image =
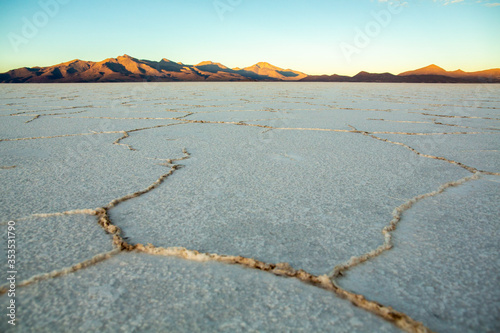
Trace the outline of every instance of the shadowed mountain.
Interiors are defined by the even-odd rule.
[[[469,82],[471,81],[486,82],[500,82],[500,68],[491,69],[487,70],[472,72],[466,72],[459,69],[454,71],[447,71],[440,67],[433,64],[416,70],[404,72],[397,75],[400,76],[405,76],[405,77],[417,75],[436,75],[449,77],[453,78],[462,79]]]
[[[194,66],[200,70],[213,73],[222,72],[227,72],[234,73],[234,71],[223,65],[219,63],[208,61],[204,61]]]
[[[348,76],[338,75],[339,74],[328,75],[324,74],[326,75],[310,75],[300,80],[300,81],[309,82],[350,82],[352,78]]]
[[[209,61],[205,61],[195,65],[187,65],[180,62],[174,62],[164,58],[160,61],[140,60],[127,55],[123,55],[116,58],[109,58],[99,62],[83,61],[78,59],[48,67],[19,68],[0,74],[0,83],[38,83],[61,82],[132,82],[155,81],[161,82],[176,81],[292,81],[315,82],[410,82],[417,83],[421,82],[436,83],[480,83],[500,82],[500,68],[474,72],[465,72],[460,70],[449,72],[435,65],[431,65],[423,68],[395,75],[388,73],[375,73],[361,72],[352,77],[339,75],[310,75],[290,69],[285,69],[263,62],[244,68],[229,68],[222,64]]]
[[[428,74],[405,76],[397,76],[390,73],[375,73],[361,72],[351,78],[351,82],[382,82],[395,83],[393,82],[416,83],[422,82],[429,83],[460,83],[465,81],[458,78],[454,78],[441,75],[433,74]]]
[[[423,68],[429,70],[417,70],[396,75],[389,73],[369,73],[364,71],[360,72],[353,77],[336,75],[329,75],[307,76],[300,81],[319,82],[376,82],[399,83],[500,83],[500,69],[494,69],[477,72],[473,72],[469,73],[461,71],[448,72],[434,65]]]

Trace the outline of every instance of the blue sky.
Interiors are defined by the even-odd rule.
[[[142,59],[157,60],[163,58],[193,64],[206,60],[220,62],[229,67],[245,67],[260,61],[266,61],[281,67],[295,69],[311,74],[340,74],[353,75],[360,71],[396,73],[425,66],[434,63],[448,70],[462,69],[468,71],[500,67],[500,0],[418,0],[395,1],[365,0],[314,0],[304,1],[282,0],[157,0],[150,1],[40,0],[8,1],[0,0],[0,73],[18,67],[47,66],[74,59],[97,61],[126,54]]]

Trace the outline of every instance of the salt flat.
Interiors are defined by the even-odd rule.
[[[314,83],[227,83],[151,83],[0,85],[0,150],[2,243],[6,245],[7,221],[16,220],[18,285],[17,329],[28,331],[102,330],[107,331],[156,330],[187,331],[309,331],[362,332],[429,329],[441,332],[494,332],[500,330],[499,252],[500,146],[500,85]],[[4,310],[9,299],[3,288],[0,304]],[[4,259],[1,279],[5,281],[8,270]],[[5,321],[1,322],[2,331],[13,329]],[[393,308],[397,315],[390,315],[385,305]],[[102,313],[88,307],[106,308]],[[6,259],[5,245],[0,250]]]

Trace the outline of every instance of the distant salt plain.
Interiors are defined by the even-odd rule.
[[[107,218],[128,244],[149,244],[162,248],[179,247],[204,253],[252,258],[264,263],[285,263],[316,276],[328,274],[338,286],[403,313],[436,332],[499,332],[500,324],[500,85],[333,83],[224,83],[0,84],[1,256],[1,281],[6,281],[7,220],[16,220],[18,284],[37,276],[41,279],[16,288],[17,327],[8,324],[4,313],[9,300],[6,294],[0,295],[0,331],[147,331],[206,332],[268,331],[397,332],[400,328],[368,311],[356,307],[336,294],[296,279],[227,263],[116,250],[110,227],[88,212],[108,205]],[[383,230],[397,217],[397,227],[389,233],[391,247],[358,264],[350,257],[361,258],[384,244]],[[66,269],[96,257],[102,258],[86,267],[67,273]],[[133,193],[137,195],[109,207],[110,202]],[[48,277],[47,272],[66,272]]]

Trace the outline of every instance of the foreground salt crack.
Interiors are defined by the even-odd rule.
[[[190,155],[187,150],[183,149],[184,157],[168,160],[171,167],[169,171],[161,176],[151,185],[144,189],[113,200],[107,205],[94,210],[85,209],[56,213],[34,215],[40,217],[80,214],[96,215],[101,226],[106,232],[112,235],[113,242],[115,249],[95,256],[91,259],[60,270],[35,276],[20,282],[17,286],[22,287],[51,278],[55,278],[69,274],[106,260],[122,251],[133,251],[162,256],[174,256],[189,260],[200,261],[216,261],[231,264],[241,265],[250,268],[269,272],[276,275],[294,278],[332,292],[348,300],[357,306],[373,313],[393,323],[402,329],[409,332],[431,332],[422,323],[415,321],[408,316],[383,305],[367,300],[361,295],[354,294],[336,286],[327,275],[316,276],[303,270],[295,270],[287,263],[270,264],[249,258],[208,253],[201,253],[197,251],[178,247],[170,248],[156,247],[151,244],[145,246],[141,244],[131,245],[122,238],[120,229],[111,222],[108,211],[119,204],[149,192],[159,186],[182,165],[171,163],[188,159]],[[0,290],[0,295],[8,292],[8,286],[2,286]]]

